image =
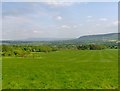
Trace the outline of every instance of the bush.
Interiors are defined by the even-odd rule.
[[[107,47],[103,45],[99,45],[92,44],[88,45],[83,45],[77,46],[77,49],[80,50],[101,50],[107,48]]]

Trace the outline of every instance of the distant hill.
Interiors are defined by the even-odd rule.
[[[110,33],[108,34],[102,34],[92,35],[88,35],[82,36],[78,38],[77,38],[73,40],[86,41],[107,41],[118,40],[118,34],[120,35],[120,33]],[[25,41],[62,41],[71,40],[73,39],[65,38],[30,38]]]
[[[68,38],[29,38],[24,40],[25,41],[59,41],[64,40],[68,40]]]
[[[66,41],[63,43],[72,44],[92,44],[90,43],[95,44],[99,44],[112,45],[118,45],[116,44],[120,43],[120,40],[118,39],[118,35],[120,35],[120,33],[111,33],[107,34],[103,34],[91,35],[82,36],[78,38],[71,40]]]
[[[105,34],[91,35],[83,36],[78,38],[78,40],[83,41],[113,41],[118,40],[118,35],[120,35],[120,33],[108,33],[110,34]]]
[[[97,44],[101,44],[114,45],[118,45],[116,44],[120,43],[120,40],[118,40],[118,35],[119,37],[120,33],[111,33],[107,34],[103,34],[91,35],[82,36],[78,38],[74,39],[57,38],[32,38],[24,40],[16,40],[8,41],[10,40],[6,41],[2,41],[2,44],[31,44],[35,45],[46,44],[56,44],[54,45],[59,44],[57,45],[65,44],[69,44],[67,45],[72,44],[77,44],[75,45],[84,44],[90,44],[92,43]]]

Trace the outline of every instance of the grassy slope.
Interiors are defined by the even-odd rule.
[[[62,51],[46,53],[41,53],[35,54],[39,57],[33,58],[3,58],[3,88],[50,88],[78,88],[82,89],[99,88],[117,88],[118,84],[118,71],[118,62],[117,64],[118,59],[117,50],[102,50],[92,51],[88,50],[84,51],[77,51],[73,50],[75,51]]]
[[[0,91],[2,88],[2,57],[0,57]]]

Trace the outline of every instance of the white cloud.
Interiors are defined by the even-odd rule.
[[[113,25],[117,26],[119,22],[117,20],[113,22]]]
[[[96,26],[100,26],[100,24],[95,24]]]
[[[29,18],[22,16],[4,16],[3,19],[3,23],[8,24],[12,24],[10,25],[14,24],[12,25],[17,24],[15,25],[19,24],[23,24],[32,22]]]
[[[69,6],[73,4],[74,2],[75,4],[74,0],[45,0],[44,3],[45,3],[52,6],[58,6],[56,7],[63,6]]]
[[[87,18],[92,18],[92,16],[87,16]]]
[[[65,28],[69,29],[71,27],[67,25],[62,25],[61,28]]]
[[[57,20],[62,20],[63,19],[62,16],[57,16]]]
[[[32,32],[37,33],[39,32],[35,30]]]
[[[109,19],[105,18],[101,18],[98,20],[103,21],[107,21]]]

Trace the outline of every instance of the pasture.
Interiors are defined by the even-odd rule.
[[[60,51],[44,53],[45,52],[34,53],[35,57],[24,57],[26,58],[18,57],[3,57],[2,62],[2,88],[5,89],[113,89],[118,88],[118,51],[116,50],[66,50],[64,51]]]

